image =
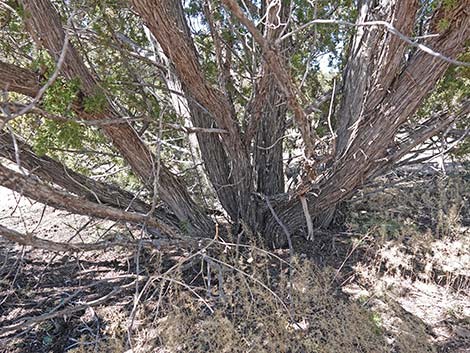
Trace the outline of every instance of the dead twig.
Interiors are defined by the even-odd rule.
[[[99,305],[105,302],[114,297],[130,286],[133,286],[138,279],[129,284],[120,286],[115,288],[107,294],[95,300],[81,304],[68,308],[62,310],[58,310],[54,309],[51,311],[45,314],[33,317],[29,317],[21,319],[20,321],[14,324],[0,328],[0,335],[7,334],[22,329],[27,328],[44,321],[63,316],[68,316],[76,312],[84,310],[90,307]],[[60,306],[64,305],[62,303]]]

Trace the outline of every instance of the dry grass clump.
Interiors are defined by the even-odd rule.
[[[185,258],[192,262],[190,267],[186,261],[179,259],[176,266],[149,266],[145,269],[151,279],[139,287],[139,298],[137,302],[128,299],[128,306],[112,306],[96,308],[93,319],[82,317],[84,324],[98,318],[100,322],[99,337],[90,335],[86,329],[72,351],[77,353],[100,352],[129,352],[132,343],[132,352],[195,352],[303,352],[320,353],[391,352],[391,346],[387,344],[384,333],[373,314],[357,302],[350,301],[332,285],[333,270],[318,270],[310,259],[297,257],[289,261],[286,251],[270,253],[255,246],[239,249],[223,246],[218,243],[198,254],[187,254]],[[136,311],[132,310],[136,302]]]
[[[127,341],[126,337],[127,333],[127,312],[122,307],[114,305],[97,307],[96,310],[88,309],[80,318],[81,324],[78,329],[83,333],[76,342],[67,352],[74,353],[93,353],[97,352],[104,353],[121,353],[126,351]],[[99,321],[100,328],[95,332],[91,327],[96,325],[96,321]]]
[[[333,291],[325,274],[318,272],[308,260],[295,262],[291,277],[286,267],[280,268],[272,261],[267,261],[253,252],[248,263],[240,264],[236,267],[226,259],[222,287],[218,282],[217,295],[211,298],[206,295],[204,302],[182,286],[174,287],[164,299],[165,303],[158,309],[158,315],[151,318],[155,325],[157,336],[152,344],[152,349],[159,348],[169,352],[333,352],[389,352],[381,330],[374,321],[372,315],[358,304],[339,297]],[[148,320],[153,316],[147,312]],[[149,344],[142,351],[150,349]]]
[[[455,346],[470,348],[469,343],[455,336],[454,331],[469,331],[468,318],[470,314],[470,227],[470,179],[466,176],[461,177],[423,179],[418,183],[405,183],[389,188],[383,193],[371,195],[352,205],[349,215],[350,233],[363,240],[359,251],[367,260],[360,259],[353,265],[356,274],[355,283],[347,290],[358,297],[380,316],[382,326],[393,335],[394,344],[404,352],[436,352],[436,346],[444,346],[441,341],[448,340]],[[430,345],[429,341],[434,341],[434,348]]]
[[[435,178],[392,187],[382,193],[373,195],[353,205],[348,220],[351,231],[361,234],[368,233],[373,244],[371,250],[382,263],[378,270],[428,281],[432,280],[456,287],[464,288],[470,286],[470,236],[470,180],[464,176],[443,179]]]

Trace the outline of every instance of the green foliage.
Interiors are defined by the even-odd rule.
[[[190,230],[190,223],[187,221],[180,221],[179,223],[179,227],[182,231],[185,234],[189,234]]]
[[[373,322],[375,326],[374,328],[374,332],[378,335],[379,335],[383,334],[382,329],[383,321],[382,323],[382,318],[379,313],[373,312],[370,314],[370,318],[371,322]]]
[[[47,82],[44,79],[45,77],[50,75],[53,71],[55,66],[55,62],[45,50],[39,50],[36,54],[29,66],[34,71],[38,73],[41,73],[43,77],[43,82],[40,83],[44,84]]]
[[[88,96],[83,99],[83,104],[84,110],[86,113],[93,114],[100,114],[104,112],[107,105],[107,100],[105,95],[104,92],[100,91],[95,94],[91,96]]]
[[[25,29],[23,19],[26,15],[23,7],[20,3],[20,1],[10,0],[2,1],[7,6],[0,6],[0,51],[2,54],[2,60],[9,55],[14,55],[16,61],[25,61],[21,54],[30,52],[32,49],[32,44],[30,40],[28,32]],[[19,54],[17,48],[22,48]],[[12,8],[14,12],[10,11]]]
[[[414,227],[410,224],[404,224],[402,220],[394,218],[393,212],[383,214],[382,212],[368,212],[364,210],[359,212],[352,212],[351,216],[352,220],[349,224],[350,229],[355,232],[366,233],[370,231],[371,229],[377,232],[381,237],[397,238],[401,235],[404,229],[410,230]]]
[[[458,6],[458,0],[444,0],[442,1],[442,5],[446,10],[450,10],[453,9],[457,4]]]
[[[33,147],[38,154],[41,155],[51,152],[51,149],[81,149],[85,140],[87,135],[86,128],[75,122],[60,122],[47,120],[38,126],[35,132]],[[67,117],[74,117],[75,115],[72,108],[72,104],[76,104],[80,90],[80,80],[76,79],[68,81],[61,77],[58,77],[45,93],[42,99],[42,108],[50,113]],[[50,61],[48,56],[39,55],[37,60],[33,65],[50,67]]]
[[[450,21],[448,19],[444,18],[442,18],[438,23],[437,27],[438,27],[439,32],[443,32],[450,28]]]
[[[47,153],[52,149],[81,149],[86,136],[85,128],[77,123],[73,122],[65,123],[47,120],[39,127],[36,133],[34,143],[34,149],[39,155],[43,155]]]
[[[62,78],[58,78],[49,88],[44,95],[42,100],[44,108],[49,112],[54,114],[63,115],[73,115],[73,112],[71,108],[72,104],[76,101],[78,94],[80,90],[80,80],[76,79],[67,81]]]

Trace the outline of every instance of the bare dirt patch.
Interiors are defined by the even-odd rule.
[[[55,254],[22,247],[2,240],[0,257],[0,352],[125,352],[132,348],[136,352],[158,351],[163,352],[247,352],[311,352],[466,352],[470,351],[469,231],[463,220],[468,218],[468,180],[460,179],[451,181],[430,180],[411,189],[404,186],[388,188],[385,193],[372,193],[351,203],[344,215],[348,227],[334,232],[317,232],[314,242],[306,241],[301,234],[294,236],[295,258],[290,260],[288,250],[267,251],[254,241],[244,245],[222,238],[193,248],[176,248],[160,251],[158,247]],[[1,193],[0,223],[22,232],[34,231],[37,236],[54,241],[92,242],[105,238],[121,237],[138,238],[146,235],[135,229],[51,209],[17,196],[3,189]]]

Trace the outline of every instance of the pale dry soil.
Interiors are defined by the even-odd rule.
[[[411,332],[416,332],[433,344],[435,352],[470,353],[470,233],[468,225],[463,225],[456,219],[451,234],[436,236],[429,230],[390,240],[380,227],[371,226],[368,232],[356,232],[353,219],[351,232],[340,232],[330,240],[311,245],[304,241],[296,244],[306,256],[315,256],[321,266],[330,266],[335,274],[335,282],[351,300],[356,300],[372,311],[378,325],[388,332],[391,344],[400,336],[391,334],[396,327],[409,327]],[[77,255],[69,254],[53,254],[40,250],[25,248],[6,242],[0,238],[0,330],[27,318],[32,318],[65,308],[69,302],[88,302],[110,293],[114,288],[132,282],[126,276],[136,272],[136,258],[132,252],[116,249]],[[100,306],[23,327],[17,331],[0,333],[0,352],[62,352],[84,345],[95,345],[99,335],[110,335],[121,329],[122,316],[115,309],[118,305],[132,306],[132,289]],[[89,242],[116,237],[139,237],[139,231],[88,217],[74,215],[39,204],[0,187],[0,224],[21,232],[33,232],[36,236],[55,241]],[[85,334],[96,335],[96,341],[84,342],[79,340]],[[333,253],[331,258],[324,257],[325,251]],[[117,320],[114,328],[112,321],[115,315]]]

